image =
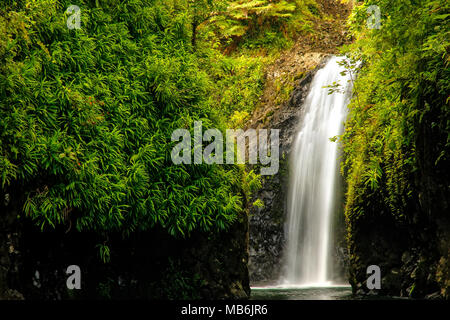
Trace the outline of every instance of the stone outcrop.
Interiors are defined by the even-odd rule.
[[[247,264],[248,258],[248,221],[246,213],[242,213],[237,221],[226,231],[215,233],[204,233],[198,232],[185,239],[174,239],[158,226],[146,232],[137,232],[125,239],[119,234],[110,234],[108,241],[111,251],[111,262],[103,263],[99,256],[99,250],[96,246],[102,241],[99,234],[58,229],[51,231],[42,232],[28,221],[22,221],[19,234],[13,229],[17,221],[12,211],[10,215],[0,215],[0,263],[0,299],[64,300],[69,299],[248,299],[250,294]],[[78,265],[81,270],[81,290],[69,290],[66,285],[67,277],[66,270],[69,265]]]

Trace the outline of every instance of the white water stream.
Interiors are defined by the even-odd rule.
[[[351,91],[350,74],[340,75],[346,69],[336,63],[343,57],[332,57],[321,70],[316,73],[311,84],[310,90],[303,106],[305,112],[299,128],[298,134],[294,143],[290,161],[290,181],[288,199],[287,234],[287,245],[285,256],[287,265],[284,276],[280,283],[284,286],[326,286],[331,285],[330,274],[330,259],[332,244],[332,236],[331,223],[336,205],[335,201],[337,181],[339,171],[338,154],[338,144],[328,139],[342,133]],[[342,92],[335,92],[330,95],[326,87],[334,82],[340,82]]]

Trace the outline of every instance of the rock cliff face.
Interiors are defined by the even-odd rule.
[[[2,193],[0,190],[0,300],[10,300],[23,299],[23,295],[13,287],[17,284],[20,264],[20,259],[19,242],[21,233],[20,226],[16,219],[19,211],[17,199],[13,198],[7,193]]]
[[[412,196],[403,208],[405,218],[400,220],[394,219],[382,199],[367,199],[366,203],[361,205],[366,214],[358,218],[352,218],[348,220],[349,227],[348,231],[350,255],[350,280],[354,292],[360,294],[373,294],[390,295],[417,298],[450,298],[450,229],[449,204],[450,194],[448,184],[449,178],[448,161],[442,161],[436,165],[434,160],[438,157],[440,150],[437,146],[440,141],[445,141],[445,134],[436,131],[432,124],[437,115],[428,115],[422,122],[416,142],[418,169],[413,173],[408,173]],[[381,289],[371,292],[367,289],[366,282],[367,277],[366,268],[372,264],[379,265],[381,270]]]
[[[449,209],[441,208],[439,217],[433,216],[432,207],[439,203],[444,204],[446,200],[440,199],[444,202],[437,202],[429,207],[424,207],[425,212],[411,206],[410,210],[414,210],[411,219],[404,221],[396,221],[385,211],[374,212],[351,222],[349,230],[350,247],[350,280],[354,292],[358,294],[371,294],[388,295],[419,298],[449,297],[449,260],[449,232],[450,228],[448,219],[441,214]],[[373,264],[379,266],[381,270],[381,289],[370,292],[367,288],[366,283],[367,276],[366,271],[368,266]],[[427,200],[422,197],[420,201],[425,205]]]
[[[28,221],[22,221],[19,227],[16,219],[17,213],[9,207],[1,207],[6,214],[0,215],[0,299],[31,299],[36,300],[91,299],[247,299],[250,293],[247,264],[248,258],[248,215],[243,213],[228,231],[214,234],[196,233],[187,239],[175,239],[159,228],[146,232],[136,233],[124,241],[119,234],[109,236],[108,244],[111,248],[111,260],[108,264],[100,261],[97,245],[100,240],[98,235],[91,233],[68,232],[60,230],[41,232]],[[68,290],[66,284],[68,276],[65,271],[69,265],[78,265],[81,270],[81,290]]]

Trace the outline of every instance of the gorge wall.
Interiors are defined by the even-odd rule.
[[[442,138],[442,132],[432,128],[431,122],[438,117],[428,115],[420,126],[416,141],[417,151],[418,170],[412,173],[407,173],[407,178],[411,186],[411,196],[403,208],[403,218],[399,219],[394,218],[390,209],[382,198],[370,197],[363,203],[358,204],[366,214],[356,217],[348,217],[348,228],[350,256],[350,282],[355,293],[366,295],[371,294],[390,295],[417,298],[449,298],[450,290],[450,234],[449,201],[450,197],[448,185],[449,178],[448,169],[448,164],[444,161],[435,166],[435,160],[437,156],[439,142]],[[381,289],[370,292],[366,286],[366,267],[372,264],[380,265],[382,278]]]
[[[12,207],[13,201],[6,206],[4,202],[0,206],[0,283],[0,299],[53,300],[78,299],[247,299],[250,294],[247,265],[248,229],[247,213],[243,213],[228,231],[217,233],[207,233],[197,232],[185,239],[177,239],[168,235],[166,231],[156,227],[152,231],[136,233],[125,240],[119,233],[110,237],[111,259],[107,264],[101,261],[97,247],[100,235],[93,233],[69,231],[58,228],[53,231],[42,232],[29,221],[16,219],[17,213]],[[78,265],[81,270],[81,290],[68,290],[66,284],[67,277],[66,270],[69,265]]]

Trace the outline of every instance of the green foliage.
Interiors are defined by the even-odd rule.
[[[432,138],[426,142],[433,145],[432,152],[426,156],[432,159],[436,172],[446,172],[444,163],[449,161],[450,131],[448,96],[450,85],[449,59],[448,55],[450,28],[449,24],[450,4],[444,0],[424,1],[396,1],[381,0],[367,1],[355,7],[349,21],[349,26],[356,41],[347,50],[354,60],[359,60],[363,63],[355,84],[355,96],[350,105],[350,113],[342,139],[345,153],[342,169],[347,181],[346,214],[350,221],[367,212],[389,211],[396,219],[405,219],[408,215],[407,204],[419,187],[414,180],[414,172],[420,169],[419,152],[424,152],[424,145],[417,145],[433,131]],[[368,29],[365,21],[368,17],[367,8],[371,5],[379,5],[381,13],[381,29]]]
[[[251,170],[245,174],[243,184],[243,190],[246,194],[248,198],[253,192],[254,192],[261,188],[261,184],[260,177],[259,175],[255,174],[253,170]]]
[[[220,106],[220,113],[229,120],[229,125],[235,127],[242,125],[242,121],[237,118],[238,112],[246,112],[250,115],[259,101],[264,85],[264,68],[276,58],[279,51],[290,46],[294,38],[304,32],[310,24],[310,15],[309,8],[316,3],[311,0],[299,0],[297,1],[220,1],[212,6],[203,6],[211,12],[202,15],[203,22],[199,24],[196,30],[199,38],[204,40],[203,44],[197,42],[197,48],[201,63],[205,68],[215,84],[210,100],[211,105]],[[282,96],[289,94],[292,88],[283,86],[280,90],[285,92]]]
[[[263,47],[286,47],[291,37],[308,24],[309,9],[315,2],[311,0],[281,1],[249,1],[136,0],[128,1],[112,0],[98,1],[80,0],[75,4],[81,8],[81,29],[68,29],[66,9],[72,4],[69,0],[9,1],[0,3],[0,177],[1,193],[17,198],[22,210],[18,215],[32,220],[43,230],[62,226],[73,231],[95,231],[106,240],[110,232],[120,232],[125,236],[137,230],[147,230],[156,225],[162,226],[169,234],[179,237],[187,236],[195,230],[216,231],[228,228],[243,209],[244,203],[259,184],[259,177],[252,172],[248,173],[240,166],[190,165],[174,165],[169,155],[172,149],[171,134],[177,128],[192,128],[194,121],[201,120],[205,130],[214,127],[224,130],[226,126],[241,127],[256,106],[264,84],[264,67],[274,57],[262,57],[251,50]],[[238,54],[227,55],[222,51],[233,40],[242,41],[244,49]],[[111,249],[106,241],[98,245],[100,259],[109,262]]]
[[[245,126],[245,122],[247,121],[249,117],[249,113],[245,111],[235,111],[231,117],[230,118],[230,124],[231,124],[233,128],[242,128]]]
[[[208,68],[208,72],[215,84],[208,102],[214,106],[220,106],[220,114],[230,121],[232,126],[241,125],[236,117],[236,112],[245,112],[249,114],[253,111],[263,90],[264,84],[263,80],[264,74],[264,63],[268,61],[268,58],[258,57],[254,57],[246,55],[232,56],[225,56],[218,52],[211,52],[205,62],[205,64]]]
[[[186,3],[178,1],[113,0],[98,2],[80,1],[76,4],[81,8],[81,29],[69,30],[66,25],[68,1],[45,0],[39,1],[3,2],[0,8],[0,176],[3,193],[21,189],[24,195],[23,212],[43,229],[69,223],[78,231],[89,230],[105,233],[119,231],[126,235],[136,230],[146,230],[158,223],[174,236],[185,236],[194,230],[219,230],[227,228],[241,210],[239,169],[231,166],[195,165],[173,165],[169,154],[174,144],[169,140],[175,128],[192,128],[193,121],[202,119],[205,127],[219,127],[207,98],[212,89],[211,79],[192,50],[189,17],[186,13]],[[101,257],[107,262],[109,249],[101,245]]]
[[[262,200],[260,199],[256,199],[258,200],[254,201],[253,206],[260,208],[263,208],[264,206],[264,204]]]
[[[251,49],[255,48],[268,47],[283,48],[289,45],[289,38],[298,35],[302,31],[309,30],[310,24],[309,19],[311,15],[309,10],[310,6],[316,3],[312,0],[277,0],[273,1],[263,0],[254,0],[250,1],[239,0],[235,1],[228,1],[228,6],[224,14],[218,15],[211,20],[214,32],[226,43],[227,40],[243,40],[243,46]]]
[[[100,258],[104,263],[110,262],[110,247],[105,244],[100,244],[96,246],[99,248],[99,252]]]

